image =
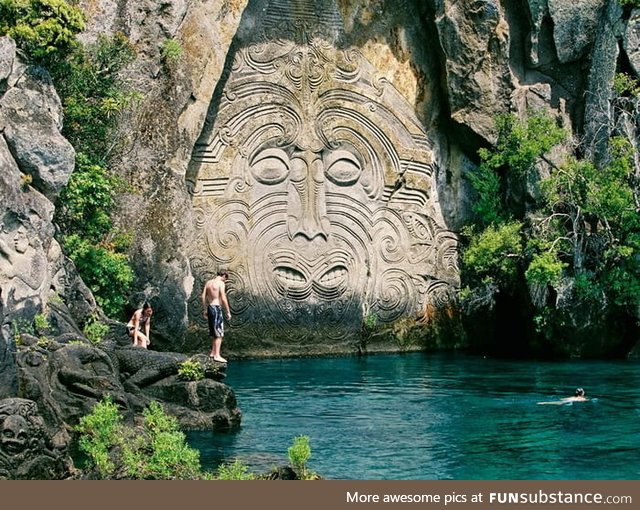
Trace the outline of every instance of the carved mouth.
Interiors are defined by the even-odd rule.
[[[330,300],[338,298],[345,292],[348,282],[349,270],[346,264],[348,257],[343,251],[336,251],[311,261],[300,255],[285,249],[272,255],[274,281],[277,291],[282,297],[298,301],[304,300],[313,294],[323,300]]]
[[[8,454],[12,455],[16,455],[20,453],[24,450],[26,445],[23,441],[12,439],[5,439],[2,443],[3,448]]]

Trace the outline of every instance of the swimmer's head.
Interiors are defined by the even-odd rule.
[[[577,388],[575,391],[575,396],[578,397],[583,397],[585,394],[585,390],[582,388]]]

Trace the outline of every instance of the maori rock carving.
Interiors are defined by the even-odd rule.
[[[198,240],[191,258],[193,271],[200,284],[222,266],[230,271],[229,293],[236,326],[261,337],[267,325],[279,327],[278,342],[294,343],[309,340],[315,333],[334,341],[344,340],[360,327],[363,311],[376,314],[383,323],[418,314],[427,306],[444,302],[458,281],[456,236],[444,227],[435,186],[434,159],[429,140],[411,108],[400,94],[354,48],[340,49],[333,36],[340,32],[339,15],[329,16],[325,8],[320,16],[314,2],[293,2],[291,12],[271,6],[266,15],[264,41],[239,47],[224,87],[215,98],[204,130],[194,150],[187,178],[195,214]],[[194,297],[191,317],[201,318],[200,305]]]
[[[161,352],[131,347],[121,347],[115,340],[103,340],[99,346],[76,342],[67,342],[73,335],[63,335],[49,341],[46,348],[37,344],[37,338],[22,334],[22,340],[17,353],[17,362],[20,369],[20,381],[22,392],[39,405],[41,416],[49,426],[73,425],[92,410],[95,403],[107,396],[116,403],[127,419],[131,419],[153,400],[161,400],[168,413],[178,417],[183,428],[228,429],[240,424],[241,415],[232,390],[221,382],[226,376],[226,365],[212,361],[208,356],[201,355],[190,358],[201,364],[204,378],[197,381],[182,381],[178,374],[181,363],[189,358],[181,353]],[[185,398],[194,395],[198,398]]]
[[[0,479],[40,479],[57,478],[68,476],[68,459],[65,453],[53,446],[46,430],[43,419],[39,416],[36,403],[30,400],[15,398],[0,400]]]
[[[46,259],[41,247],[31,245],[38,242],[37,236],[29,236],[26,228],[19,223],[15,228],[11,228],[7,225],[0,223],[0,286],[1,290],[0,295],[7,304],[13,304],[37,295],[45,278]]]

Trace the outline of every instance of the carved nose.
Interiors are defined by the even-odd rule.
[[[310,240],[320,237],[328,239],[330,228],[330,223],[326,213],[326,204],[324,170],[321,159],[317,157],[312,158],[306,155],[306,157],[294,159],[294,170],[290,184],[289,199],[288,229],[291,240],[297,236],[302,236]]]

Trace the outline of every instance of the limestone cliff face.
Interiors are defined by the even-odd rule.
[[[73,265],[63,254],[54,236],[55,227],[52,221],[54,209],[52,202],[67,181],[74,167],[74,151],[69,142],[60,135],[62,118],[61,105],[47,72],[40,68],[24,65],[16,55],[15,42],[5,37],[0,39],[0,180],[0,396],[14,396],[17,382],[14,360],[16,330],[24,331],[32,326],[33,316],[47,309],[61,334],[77,331],[76,322],[81,323],[96,306],[91,294],[78,276]]]
[[[198,304],[202,283],[221,266],[232,270],[230,289],[237,338],[265,337],[272,349],[281,325],[310,326],[323,332],[321,316],[332,317],[332,324],[371,313],[384,319],[414,313],[444,299],[433,289],[456,288],[456,260],[446,247],[449,241],[455,253],[455,232],[467,218],[473,198],[463,175],[477,163],[476,149],[495,140],[494,115],[510,111],[524,114],[529,108],[546,109],[572,132],[584,135],[595,151],[605,134],[597,127],[621,47],[632,65],[637,61],[637,18],[633,13],[627,23],[617,2],[605,0],[500,2],[496,0],[431,1],[337,0],[286,0],[133,2],[96,0],[81,2],[90,17],[86,40],[105,32],[124,31],[138,50],[138,59],[128,72],[146,98],[127,126],[130,142],[117,168],[139,192],[121,197],[118,220],[136,233],[133,258],[138,278],[135,299],[151,298],[157,309],[156,327],[175,349],[190,327],[197,344],[207,337]],[[352,176],[365,192],[360,198],[344,166],[339,177],[313,172],[311,155],[298,160],[297,153],[317,154],[325,172],[338,156],[328,156],[338,145],[350,162],[364,170],[363,177]],[[380,238],[356,216],[346,222],[338,194],[348,190],[359,206],[367,203],[370,224],[381,225]],[[326,113],[324,99],[332,96],[341,108],[354,98],[369,106],[369,113],[357,111],[345,125]],[[168,37],[179,41],[185,52],[177,64],[163,61],[159,48]],[[395,207],[392,199],[424,192],[422,205]],[[381,130],[375,136],[381,145],[345,133],[362,133],[367,121]],[[402,141],[397,129],[403,124],[414,140],[423,137],[420,148]],[[279,197],[283,204],[283,222],[267,204]],[[306,168],[308,181],[292,178],[298,161]],[[275,90],[289,89],[289,99],[277,100]],[[278,157],[288,175],[282,181],[278,175]],[[265,205],[270,220],[260,219],[259,204]],[[244,323],[258,326],[241,336]],[[385,273],[396,283],[384,288]],[[314,42],[318,36],[328,45],[325,49]],[[399,274],[418,274],[419,282]],[[366,174],[378,164],[382,171]],[[295,263],[284,257],[291,250]]]
[[[194,0],[159,2],[147,1],[81,1],[90,18],[84,38],[91,41],[101,34],[119,31],[127,35],[138,53],[137,61],[128,69],[128,78],[144,96],[142,104],[126,122],[125,135],[129,141],[115,169],[131,183],[136,192],[120,198],[118,222],[136,235],[132,258],[137,277],[136,292],[131,301],[151,300],[156,310],[155,330],[161,345],[165,338],[164,347],[174,350],[179,349],[188,324],[186,303],[193,290],[193,280],[187,251],[192,242],[194,223],[184,177],[192,148],[201,130],[213,91],[222,72],[227,53],[246,2],[241,0]],[[161,56],[162,43],[168,39],[176,39],[184,50],[182,57],[175,63],[164,62]]]
[[[615,0],[510,0],[171,0],[163,2],[116,0],[81,0],[90,22],[82,37],[89,42],[102,33],[124,32],[139,54],[125,73],[145,99],[123,124],[124,148],[114,168],[132,184],[134,192],[120,197],[116,222],[136,234],[132,256],[137,278],[133,302],[150,298],[156,309],[154,325],[160,348],[202,348],[207,336],[198,303],[202,283],[221,266],[231,270],[230,294],[235,320],[231,336],[248,341],[249,350],[278,352],[281,328],[315,330],[323,338],[334,338],[326,327],[370,315],[390,321],[440,306],[457,286],[456,232],[467,218],[473,198],[464,175],[477,164],[477,149],[496,140],[494,115],[510,111],[524,114],[529,108],[546,109],[571,132],[582,135],[597,156],[606,137],[608,89],[618,61],[640,69],[637,11],[623,11]],[[5,130],[8,151],[45,197],[54,197],[66,178],[62,145],[42,172],[37,150],[9,139],[22,128],[19,122]],[[178,41],[184,52],[177,61],[164,60],[160,51],[167,38]],[[295,341],[283,353],[299,351]],[[318,339],[318,350],[333,350]],[[185,344],[187,330],[195,343]]]

